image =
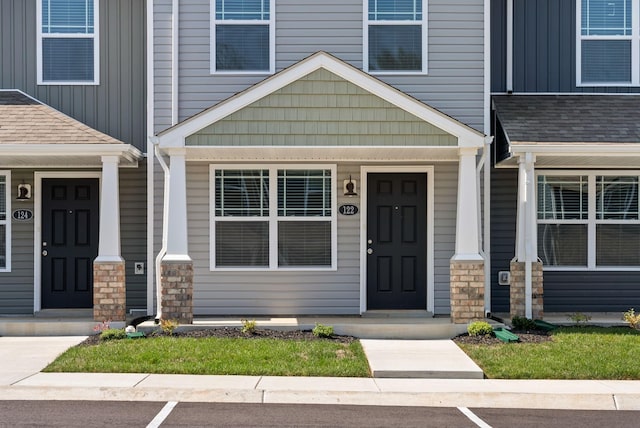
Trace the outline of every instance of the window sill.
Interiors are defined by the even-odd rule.
[[[337,271],[337,267],[311,267],[289,268],[262,268],[240,267],[234,267],[224,268],[212,267],[209,272],[234,272],[238,273],[255,272],[272,272],[276,273],[287,272],[324,272]]]
[[[97,82],[78,82],[57,81],[53,82],[38,82],[37,85],[40,86],[97,86],[101,83]]]

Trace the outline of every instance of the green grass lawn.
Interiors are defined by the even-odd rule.
[[[69,349],[43,371],[50,372],[100,372],[229,375],[317,376],[369,377],[370,373],[366,357],[358,340],[348,344],[325,340],[296,340],[225,338],[190,338],[157,337],[135,340],[130,339],[106,341],[94,346],[80,346]]]
[[[494,345],[490,346],[462,344],[460,346],[483,370],[488,378],[503,379],[640,379],[640,332],[626,327],[605,328],[604,327],[563,327],[553,332],[552,341],[539,344],[518,343]]]

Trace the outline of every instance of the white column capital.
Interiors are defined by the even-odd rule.
[[[106,156],[101,156],[101,160],[103,164],[116,164],[116,165],[120,163],[120,157],[115,155],[104,155]]]
[[[478,152],[479,148],[475,147],[460,147],[459,146],[458,151],[460,157],[465,156],[476,156]]]

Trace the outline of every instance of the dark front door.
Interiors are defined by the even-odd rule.
[[[43,179],[42,192],[42,226],[41,261],[42,309],[59,308],[91,308],[93,304],[93,261],[96,257],[98,248],[99,202],[98,179],[83,178],[77,179]]]
[[[426,268],[427,226],[426,203],[427,175],[422,173],[368,173],[367,209],[367,309],[426,309]]]

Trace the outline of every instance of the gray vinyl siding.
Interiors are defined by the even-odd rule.
[[[33,314],[34,270],[33,266],[34,254],[34,220],[22,222],[10,220],[12,229],[10,242],[11,248],[11,272],[0,272],[0,315],[6,315]],[[22,208],[34,210],[34,199],[18,203],[15,199],[17,195],[17,185],[22,182],[33,183],[33,172],[26,170],[12,170],[11,175],[11,183],[7,183],[11,194],[11,211]]]
[[[640,308],[640,272],[574,272],[544,271],[544,312],[624,312],[631,308]]]
[[[382,80],[474,128],[483,130],[483,72],[483,2],[479,0],[430,0],[428,8],[428,75],[393,75],[377,76]],[[276,71],[280,71],[318,51],[325,51],[357,67],[362,68],[363,48],[363,0],[353,0],[318,2],[299,2],[292,0],[276,0]],[[180,1],[179,80],[179,120],[183,120],[236,94],[265,79],[268,75],[210,74],[210,0]],[[171,63],[170,22],[170,1],[155,2],[155,35],[156,97],[163,106],[156,106],[156,131],[170,126]]]
[[[149,267],[147,263],[147,243],[146,239],[147,219],[146,214],[147,208],[146,185],[146,167],[142,166],[138,168],[121,168],[119,172],[120,176],[121,253],[125,261],[126,283],[126,299],[127,309],[146,309],[146,280]],[[145,262],[145,275],[134,275],[134,262]]]
[[[0,89],[19,89],[30,95],[91,127],[132,145],[144,151],[146,127],[146,94],[145,45],[146,41],[145,22],[145,0],[100,0],[100,48],[100,85],[37,85],[37,24],[36,0],[0,0]]]
[[[336,271],[296,272],[275,271],[259,272],[211,272],[209,263],[210,259],[209,165],[205,163],[188,163],[187,168],[187,183],[189,252],[194,264],[194,315],[279,315],[324,314],[341,315],[358,314],[360,309],[360,213],[353,216],[338,216],[338,266]],[[457,173],[457,164],[437,164],[435,168],[434,220],[435,238],[435,301],[437,314],[449,314],[449,261],[454,252]],[[359,176],[361,166],[354,164],[338,164],[338,177]],[[338,180],[338,204],[351,203],[361,206],[360,199],[343,196],[341,190],[342,182]]]
[[[434,263],[435,315],[450,314],[450,259],[454,256],[455,244],[457,197],[458,167],[457,163],[447,163],[445,164],[436,164],[434,169]]]
[[[640,87],[576,87],[576,0],[537,0],[535,1],[514,1],[513,76],[513,92],[548,92],[552,93],[579,92],[617,93],[640,92]],[[506,21],[505,0],[492,0],[492,52],[491,56],[492,76],[491,91],[496,92],[506,92],[506,73],[500,70],[505,68],[506,48],[506,34],[504,26]]]
[[[509,313],[509,286],[498,285],[498,271],[509,271],[511,261],[515,255],[516,224],[517,216],[517,191],[518,169],[493,169],[491,173],[491,218],[490,222],[491,242],[491,312],[496,313]]]
[[[544,312],[569,312],[573,311],[592,312],[618,312],[625,311],[632,307],[640,307],[640,272],[590,271],[553,271],[545,270],[543,275],[544,293]],[[509,263],[515,255],[517,204],[517,169],[494,169],[492,173],[491,216],[491,267],[492,313],[509,313],[509,286],[498,286],[497,279],[498,271],[509,270]]]
[[[130,169],[120,168],[121,249],[126,265],[127,308],[146,308],[146,275],[134,275],[134,261],[146,261],[146,199],[145,168]],[[38,219],[21,222],[12,220],[11,246],[12,250],[11,272],[0,272],[0,315],[33,314],[34,303],[34,227]],[[16,169],[11,172],[11,211],[22,208],[34,210],[34,204],[38,195],[27,201],[16,201],[17,185],[21,183],[34,183],[34,170]],[[40,169],[36,171],[51,171]]]

